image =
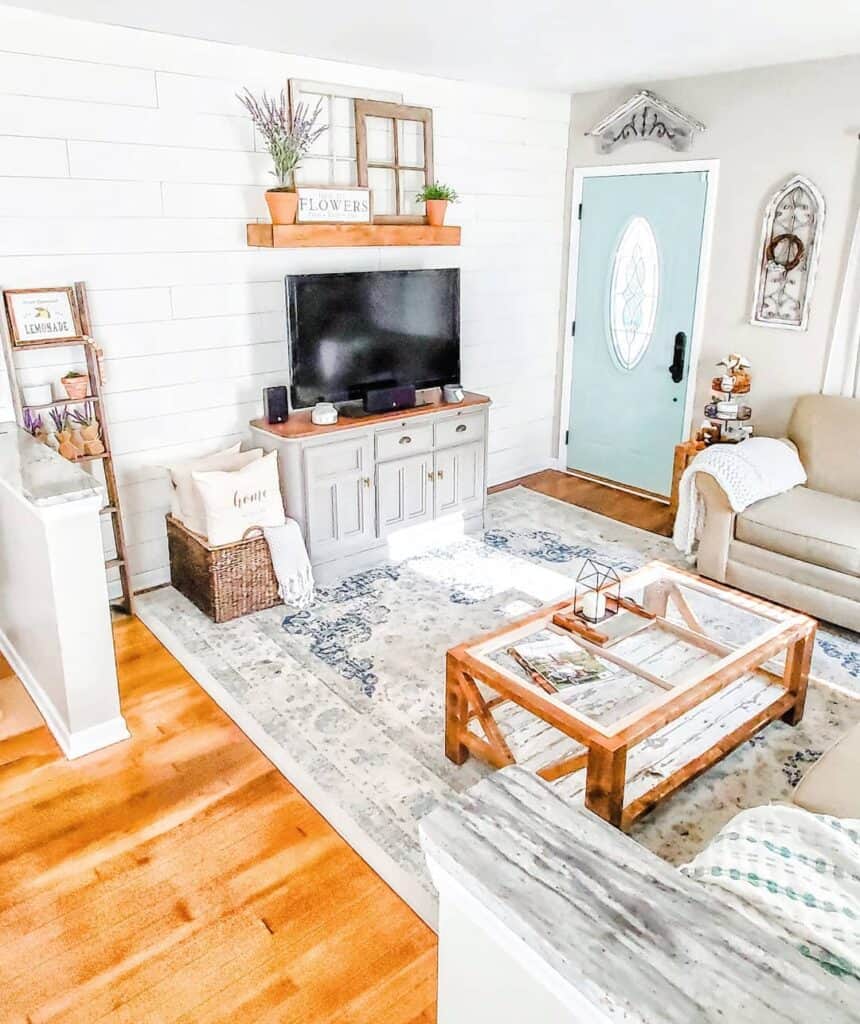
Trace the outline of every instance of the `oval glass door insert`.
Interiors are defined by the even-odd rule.
[[[610,287],[609,332],[612,353],[618,365],[625,370],[632,370],[642,359],[653,337],[659,296],[659,259],[655,235],[648,221],[643,216],[635,216],[623,232],[615,253]]]

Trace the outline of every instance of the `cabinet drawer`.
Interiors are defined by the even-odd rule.
[[[433,430],[431,424],[412,425],[404,423],[395,428],[377,432],[375,436],[376,452],[376,458],[380,461],[395,457],[402,457],[421,452],[429,451],[433,445]]]
[[[476,413],[466,414],[447,420],[435,423],[435,446],[438,448],[482,439],[484,434],[484,417],[482,413]]]

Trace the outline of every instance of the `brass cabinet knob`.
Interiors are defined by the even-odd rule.
[[[438,479],[442,479],[444,476],[444,471],[441,469],[439,469],[436,474]]]
[[[434,473],[432,470],[427,473],[428,480],[432,481],[434,478]]]
[[[372,484],[372,481],[370,477],[364,477],[363,479],[363,483],[366,488],[370,488]]]

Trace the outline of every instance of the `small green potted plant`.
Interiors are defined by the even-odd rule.
[[[451,186],[436,182],[425,186],[416,196],[416,201],[425,204],[426,215],[428,224],[434,226],[443,226],[449,202],[455,203],[460,199],[457,193]]]
[[[61,383],[67,395],[70,400],[82,400],[89,396],[89,378],[87,374],[72,370],[61,379]]]
[[[269,97],[264,91],[258,99],[247,88],[237,96],[250,115],[254,125],[263,138],[274,165],[273,175],[278,185],[266,191],[266,199],[273,224],[293,224],[296,219],[298,199],[295,189],[295,170],[314,143],[327,129],[327,125],[316,125],[322,109],[322,99],[311,114],[305,104],[298,104],[291,119],[285,93],[282,89],[278,97]]]

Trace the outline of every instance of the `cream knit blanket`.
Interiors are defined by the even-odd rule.
[[[698,535],[703,513],[703,504],[695,484],[695,475],[700,472],[707,473],[715,479],[725,493],[733,511],[740,512],[756,502],[791,489],[806,482],[806,473],[793,446],[777,439],[758,437],[735,444],[716,444],[698,453],[682,475],[679,487],[678,513],[675,521],[673,538],[676,547],[685,554],[689,554]]]

